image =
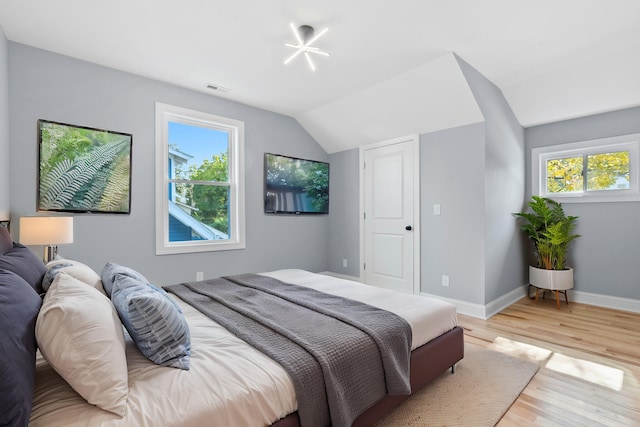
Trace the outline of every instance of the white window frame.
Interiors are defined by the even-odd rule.
[[[537,148],[532,150],[532,194],[553,199],[563,203],[640,201],[639,156],[640,134],[625,135],[571,143]],[[547,193],[547,160],[571,157],[577,157],[594,154],[616,152],[618,151],[629,151],[629,158],[630,178],[629,189],[617,190],[604,190],[567,193]]]
[[[244,122],[215,115],[161,103],[156,103],[156,228],[156,255],[243,249],[245,248],[245,195],[244,172]],[[229,172],[230,194],[229,198],[230,240],[216,240],[184,241],[173,242],[169,241],[169,219],[168,192],[169,182],[168,163],[169,153],[168,126],[169,122],[178,122],[184,124],[212,128],[230,133],[229,155]]]

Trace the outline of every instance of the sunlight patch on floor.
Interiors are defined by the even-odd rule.
[[[571,357],[558,353],[554,353],[546,364],[546,367],[555,371],[602,386],[618,391],[621,391],[624,380],[624,372],[619,369],[588,361]]]
[[[516,341],[501,337],[496,337],[490,347],[495,350],[516,357],[529,360],[554,371],[618,391],[622,389],[625,377],[624,371],[608,366],[568,356],[537,346]]]
[[[497,351],[517,357],[524,358],[534,362],[539,362],[547,359],[551,356],[552,352],[549,350],[536,346],[516,341],[501,337],[494,338],[491,348]]]

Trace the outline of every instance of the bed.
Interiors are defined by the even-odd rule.
[[[77,370],[79,365],[89,364],[74,375],[81,375],[81,387],[75,387],[74,376],[62,378],[55,363],[49,363],[39,350],[36,357],[34,390],[29,422],[30,426],[80,426],[93,425],[116,426],[196,426],[209,425],[232,426],[266,426],[287,427],[300,425],[295,391],[290,377],[280,365],[174,295],[170,295],[171,301],[180,309],[189,328],[190,357],[188,370],[158,365],[146,358],[124,328],[123,339],[126,385],[118,384],[111,368],[91,364],[83,353],[101,345],[64,344],[65,340],[58,337],[54,339],[63,361]],[[360,301],[398,314],[410,324],[412,336],[410,363],[411,390],[415,391],[451,367],[464,356],[462,331],[456,324],[456,312],[452,305],[438,300],[399,294],[347,280],[300,270],[280,270],[260,274],[285,282]],[[58,282],[72,283],[74,292],[83,292],[92,300],[101,300],[97,296],[102,290],[100,276],[81,262],[65,260],[54,278],[48,280],[52,290]],[[362,426],[369,425],[406,399],[409,395],[394,395],[385,397],[358,416],[353,425]],[[103,395],[119,391],[126,393],[126,400],[117,402],[124,412],[101,409]],[[61,329],[52,316],[43,321],[47,298],[38,316],[39,327]],[[65,295],[64,300],[75,306],[85,306],[75,293]],[[119,359],[107,352],[97,355],[98,363]],[[92,333],[87,329],[76,333],[75,340],[84,339]],[[49,265],[42,274],[46,278],[53,266]],[[100,387],[109,391],[96,393]]]

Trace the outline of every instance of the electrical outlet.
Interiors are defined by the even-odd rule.
[[[449,287],[449,276],[447,275],[442,275],[442,286],[445,287]]]
[[[440,204],[434,204],[433,207],[433,215],[441,215],[441,208]]]
[[[343,263],[343,268],[347,268],[348,267],[348,263],[347,259],[343,259],[342,265]]]
[[[202,281],[203,279],[203,272],[196,272],[196,281]]]

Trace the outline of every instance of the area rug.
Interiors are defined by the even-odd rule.
[[[455,374],[447,371],[405,402],[391,413],[376,423],[375,427],[471,426],[475,427],[494,426],[507,411],[538,370],[538,365],[494,351],[485,349],[465,342],[465,358],[456,365]]]

